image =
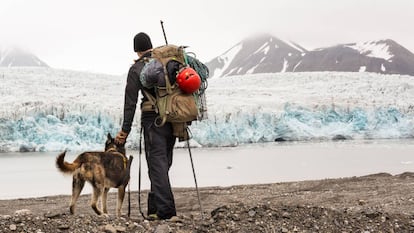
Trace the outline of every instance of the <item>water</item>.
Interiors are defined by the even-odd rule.
[[[216,186],[227,186],[243,184],[271,183],[280,182],[359,176],[381,172],[397,174],[408,171],[414,171],[414,140],[404,140],[333,141],[315,142],[269,143],[244,145],[236,147],[218,148],[192,148],[192,153],[199,187]],[[58,172],[55,166],[55,159],[59,152],[31,152],[26,153],[0,153],[0,182],[1,186],[0,199],[10,199],[30,197],[38,197],[51,195],[70,194],[72,177]],[[170,176],[173,187],[194,187],[194,182],[189,155],[187,149],[175,149],[173,165],[170,172]],[[131,190],[136,191],[138,187],[138,167],[139,156],[138,151],[129,151],[127,155],[133,155]],[[149,183],[144,155],[142,159],[142,189],[149,189]],[[68,152],[65,159],[71,162],[79,154],[74,152]],[[90,185],[85,185],[84,193],[91,193]]]

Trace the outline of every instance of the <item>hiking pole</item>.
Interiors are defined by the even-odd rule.
[[[168,45],[167,39],[164,27],[163,22],[164,21],[160,20],[161,25],[164,37],[166,45]]]
[[[142,140],[143,128],[140,129],[139,146],[139,169],[138,174],[139,172],[138,179],[138,201],[139,211],[143,218],[146,219],[148,218],[144,215],[144,214],[141,208],[141,165],[142,145]]]
[[[130,182],[128,182],[128,215],[126,216],[130,217],[131,209],[131,205],[130,190]]]
[[[187,145],[189,153],[192,169],[194,179],[195,183],[199,205],[200,207],[201,219],[204,220],[203,215],[202,207],[201,202],[200,195],[197,182],[194,166],[193,159],[192,160],[192,155],[190,147],[189,138],[187,141]]]
[[[129,156],[127,168],[127,172],[128,186],[128,217],[130,217],[131,209],[131,205],[130,188],[130,169],[132,164],[133,156]]]

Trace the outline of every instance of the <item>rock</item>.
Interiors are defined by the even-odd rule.
[[[119,232],[126,232],[126,227],[120,226],[115,226],[116,231]]]
[[[175,223],[179,223],[183,222],[182,219],[181,220],[178,216],[174,216],[172,217],[167,221]]]
[[[112,225],[111,224],[107,224],[106,226],[105,224],[104,230],[103,228],[104,232],[109,233],[117,233],[117,232],[116,228]]]
[[[342,135],[336,135],[331,139],[335,141],[341,140],[345,140],[348,138],[346,136]]]
[[[15,215],[22,216],[23,215],[27,215],[31,214],[31,211],[27,209],[23,209],[15,211]]]
[[[365,205],[366,203],[366,201],[364,200],[360,200],[362,199],[358,200],[358,205]]]
[[[61,213],[51,213],[49,212],[45,214],[46,219],[47,218],[52,218],[50,219],[61,217]]]
[[[161,224],[163,225],[158,225],[155,230],[154,233],[170,233],[171,231],[170,227],[166,224]]]
[[[248,213],[248,214],[250,217],[254,217],[256,215],[256,211],[252,210],[251,209]]]
[[[145,232],[146,229],[141,225],[140,226],[137,222],[133,222],[135,223],[129,225],[128,227],[128,231],[129,230],[132,232]],[[133,231],[134,230],[136,231]]]
[[[0,219],[5,220],[7,220],[11,218],[11,215],[1,215],[1,218]]]
[[[10,230],[13,231],[17,230],[17,226],[15,224],[11,224],[9,227]]]
[[[70,226],[66,224],[61,224],[63,225],[60,225],[59,224],[58,229],[62,230],[66,230],[70,228]]]
[[[371,219],[377,218],[377,217],[381,216],[382,213],[378,211],[372,210],[368,210],[364,212],[365,216]]]
[[[290,214],[287,212],[283,212],[282,215],[283,218],[290,218]]]

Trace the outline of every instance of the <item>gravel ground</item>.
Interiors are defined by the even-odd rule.
[[[89,206],[90,195],[82,195],[78,202],[76,215],[70,215],[68,207],[70,196],[55,196],[36,198],[8,200],[0,200],[0,232],[138,232],[155,232],[159,233],[178,232],[323,232],[414,232],[414,173],[407,172],[399,175],[391,175],[386,173],[374,174],[368,176],[296,182],[292,182],[224,187],[210,187],[200,189],[203,214],[202,218],[195,189],[174,189],[178,214],[178,219],[146,222],[138,213],[138,192],[131,192],[131,217],[124,216],[120,218],[115,217],[116,193],[111,193],[108,199],[109,216],[97,216]],[[127,212],[127,197],[123,207],[123,214]],[[141,200],[146,200],[147,191],[143,191]],[[141,204],[145,213],[145,203]]]

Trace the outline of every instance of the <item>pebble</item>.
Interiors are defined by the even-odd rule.
[[[11,215],[1,215],[0,219],[7,220],[11,218]]]
[[[63,225],[58,226],[58,229],[62,230],[66,230],[70,228],[70,226],[66,224],[61,224]]]
[[[126,232],[126,227],[120,226],[116,226],[115,228],[117,232]]]
[[[358,200],[358,204],[361,205],[365,205],[366,203],[366,201],[361,199],[362,200]]]
[[[252,210],[251,209],[248,213],[250,217],[254,217],[256,215],[256,211]]]
[[[282,215],[283,218],[290,218],[290,213],[286,212],[283,212]]]
[[[170,233],[170,229],[168,225],[164,224],[160,225],[158,225],[155,230],[154,233]]]
[[[49,218],[56,218],[61,217],[61,213],[50,213],[50,212],[44,215],[46,216],[44,217]]]
[[[27,209],[23,209],[15,211],[15,215],[20,215],[18,216],[23,215],[27,215],[31,214],[31,211]]]
[[[15,224],[11,224],[9,227],[10,230],[13,231],[17,230],[17,226]]]
[[[103,230],[105,231],[103,232],[110,233],[117,233],[117,232],[116,228],[112,225],[110,224],[106,224],[108,225],[105,225]]]

